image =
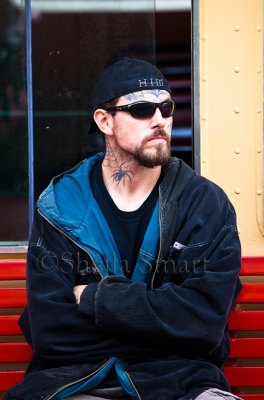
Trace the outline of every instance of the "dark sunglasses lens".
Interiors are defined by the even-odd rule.
[[[166,118],[171,117],[174,111],[174,102],[172,101],[168,101],[158,104],[149,102],[133,104],[129,106],[129,111],[133,117],[138,119],[151,118],[154,114],[156,110],[157,106],[159,108],[163,117]]]
[[[174,102],[170,101],[166,102],[161,103],[160,107],[161,113],[164,118],[168,118],[168,117],[172,116],[172,115],[174,111]]]
[[[155,112],[155,106],[153,103],[149,103],[148,102],[144,103],[133,104],[129,107],[129,111],[134,118],[139,118],[137,119],[144,118],[148,118],[152,117]]]

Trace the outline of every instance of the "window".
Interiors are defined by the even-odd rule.
[[[122,56],[136,56],[156,63],[173,84],[173,95],[178,104],[174,137],[181,137],[181,145],[172,149],[191,164],[190,79],[190,0],[101,0],[3,0],[1,4],[0,25],[1,39],[0,62],[1,87],[0,108],[1,183],[0,194],[0,245],[26,245],[28,239],[34,203],[43,189],[47,186],[51,178],[75,165],[79,161],[103,149],[104,145],[102,137],[92,122],[91,95],[95,81],[106,64]],[[188,37],[182,37],[184,23],[184,32],[188,31]],[[175,32],[175,17],[179,28]],[[32,61],[28,58],[32,53]]]

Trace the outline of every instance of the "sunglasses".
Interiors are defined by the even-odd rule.
[[[110,112],[120,111],[124,111],[128,112],[136,119],[140,119],[151,118],[155,114],[157,107],[161,113],[163,118],[167,118],[172,116],[175,108],[175,103],[172,101],[165,101],[160,103],[146,102],[138,102],[126,105],[116,106],[109,106],[104,109]]]

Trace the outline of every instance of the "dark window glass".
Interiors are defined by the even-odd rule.
[[[164,10],[156,13],[156,55],[157,65],[162,71],[170,83],[172,90],[172,97],[176,104],[176,110],[174,114],[174,121],[172,133],[171,149],[172,155],[181,158],[191,166],[193,165],[192,136],[191,99],[191,4],[186,1],[186,7],[182,9],[177,8],[177,0],[174,3],[175,8],[168,11]],[[158,0],[162,6],[162,0]]]
[[[0,25],[0,222],[0,241],[2,245],[13,243],[21,244],[28,239],[28,194],[27,139],[26,88],[26,73],[25,30],[25,9],[23,0],[19,2],[19,7],[7,0],[1,0]]]
[[[123,56],[136,56],[156,63],[170,82],[173,90],[173,98],[177,105],[172,136],[172,154],[182,158],[191,165],[192,161],[190,70],[191,63],[190,54],[191,39],[190,34],[191,9],[179,10],[175,2],[168,12],[167,2],[160,0],[144,0],[140,1],[126,0],[79,1],[65,0],[31,0],[31,15],[26,15],[25,6],[26,0],[1,0],[0,27],[0,197],[0,244],[25,244],[28,239],[29,225],[29,217],[28,202],[32,203],[32,194],[35,189],[35,200],[48,183],[52,177],[70,168],[84,158],[104,149],[103,139],[92,121],[91,96],[95,82],[105,65]],[[30,64],[26,62],[26,34],[29,39],[28,29],[31,20],[32,26],[33,111],[33,122],[34,132],[28,134],[27,97],[26,87],[31,87],[26,81],[26,73]],[[34,164],[35,186],[33,187],[32,171],[28,169],[28,161],[29,137],[34,139]]]

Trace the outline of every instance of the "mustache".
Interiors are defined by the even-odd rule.
[[[167,142],[168,143],[170,143],[170,137],[166,132],[164,129],[157,129],[153,134],[148,136],[144,138],[143,143],[143,144],[148,142],[148,141],[157,138],[155,137],[160,137],[164,138]]]

